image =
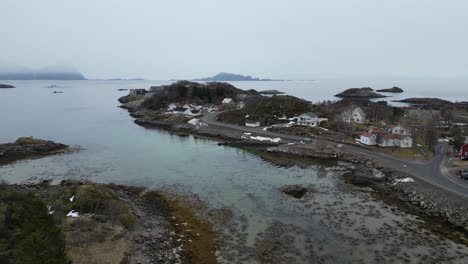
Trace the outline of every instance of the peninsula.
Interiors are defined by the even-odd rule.
[[[192,81],[201,81],[205,82],[220,81],[273,81],[273,79],[263,79],[257,78],[250,76],[246,76],[238,74],[228,73],[222,72],[212,77],[201,78],[199,79],[195,79]]]
[[[67,64],[59,64],[50,66],[37,70],[33,70],[25,67],[13,65],[0,65],[0,80],[86,80],[82,73],[79,72],[73,65]]]

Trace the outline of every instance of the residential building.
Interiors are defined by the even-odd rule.
[[[345,111],[341,114],[342,121],[348,123],[357,123],[361,124],[366,122],[366,115],[363,110],[359,107],[354,107],[356,108],[352,108]]]
[[[468,160],[468,144],[466,144],[462,146],[460,154],[460,158],[463,160]]]
[[[359,140],[358,138],[358,142],[362,143],[363,144],[372,146],[373,145],[377,145],[376,138],[377,140],[377,136],[374,134],[367,132],[365,132],[361,134]]]
[[[312,113],[313,112],[309,112],[300,115],[295,118],[296,120],[296,124],[300,126],[308,126],[315,127],[319,125],[319,119],[316,114]]]
[[[135,95],[144,95],[148,92],[144,89],[130,89],[130,94]]]
[[[238,109],[244,109],[245,107],[245,103],[242,101],[238,103],[236,107]]]
[[[388,125],[387,128],[387,132],[388,134],[405,135],[409,135],[411,134],[411,130],[408,128],[404,127],[400,125]]]
[[[383,135],[378,143],[378,146],[383,147],[394,147],[407,148],[411,148],[413,143],[413,139],[408,135],[388,134],[387,135]]]

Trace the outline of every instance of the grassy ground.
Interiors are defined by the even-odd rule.
[[[397,157],[406,159],[411,160],[423,160],[421,161],[427,160],[421,154],[417,147],[411,148],[396,148],[390,147],[386,148],[378,147],[372,147],[372,150],[390,155],[396,156]]]

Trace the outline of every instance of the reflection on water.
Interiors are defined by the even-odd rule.
[[[317,262],[338,263],[352,263],[443,261],[450,257],[454,257],[453,261],[462,263],[468,249],[463,246],[457,247],[453,242],[439,239],[428,232],[421,232],[416,219],[386,206],[366,193],[356,192],[348,186],[344,186],[337,174],[319,168],[279,167],[245,151],[228,147],[219,147],[214,141],[187,136],[181,137],[158,130],[149,130],[135,125],[125,110],[118,108],[117,98],[125,93],[116,90],[120,88],[145,88],[159,83],[151,82],[120,82],[86,81],[55,83],[65,87],[63,94],[52,94],[47,82],[13,82],[18,88],[0,94],[0,122],[1,126],[0,142],[12,141],[21,136],[32,136],[80,146],[83,150],[79,152],[20,162],[0,168],[0,177],[11,182],[17,182],[45,178],[58,180],[70,178],[145,186],[151,188],[169,187],[183,193],[188,192],[195,194],[211,208],[224,208],[233,211],[233,218],[220,228],[226,237],[224,246],[220,253],[220,258],[229,263],[237,261],[244,263],[313,263]],[[311,186],[315,191],[299,201],[277,190],[288,184],[300,184]]]

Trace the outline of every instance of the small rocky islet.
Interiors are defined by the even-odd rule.
[[[373,88],[368,87],[365,87],[361,88],[351,88],[344,91],[340,93],[335,95],[335,97],[344,98],[359,98],[364,99],[379,98],[383,98],[387,97],[387,96],[374,92]]]
[[[19,137],[14,143],[10,143],[0,144],[0,164],[3,164],[16,161],[22,159],[33,158],[56,154],[70,147],[64,144],[58,143],[48,140],[38,139],[30,137]]]
[[[394,86],[395,87],[384,89],[375,90],[378,92],[394,93],[403,93],[404,91],[404,90],[398,87]]]
[[[15,86],[6,84],[0,84],[0,88],[5,88],[6,89],[11,88],[15,88]]]

